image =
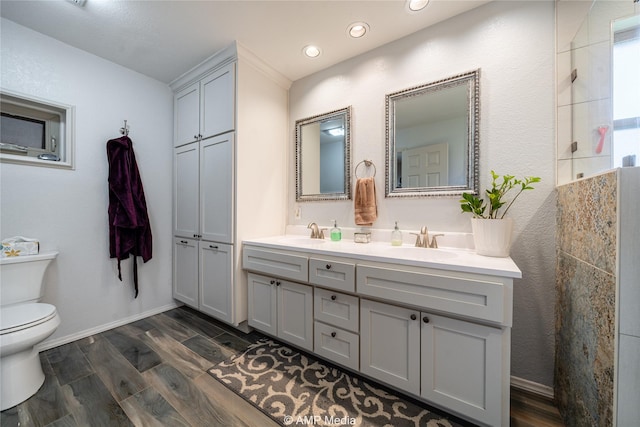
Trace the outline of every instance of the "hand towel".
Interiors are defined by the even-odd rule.
[[[355,207],[355,224],[363,226],[372,226],[374,221],[377,219],[377,210],[375,184],[374,177],[367,177],[365,178],[358,178],[356,184],[354,201]]]

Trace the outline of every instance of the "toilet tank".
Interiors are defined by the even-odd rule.
[[[44,274],[48,266],[58,255],[58,251],[49,251],[34,255],[0,258],[0,305],[4,306],[17,303],[30,302],[35,302],[41,299],[43,292],[43,280]]]

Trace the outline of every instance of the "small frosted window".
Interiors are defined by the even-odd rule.
[[[46,122],[42,120],[31,119],[29,118],[2,113],[0,128],[1,139],[2,143],[32,148],[42,149],[46,149],[45,140]]]

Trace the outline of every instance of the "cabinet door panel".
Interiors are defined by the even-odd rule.
[[[359,330],[359,302],[358,297],[324,289],[319,288],[315,288],[314,293],[314,318],[328,324],[334,325],[357,333]]]
[[[198,305],[198,244],[197,240],[181,238],[174,238],[173,293],[173,297],[182,302],[197,309]]]
[[[420,391],[420,329],[419,312],[405,308],[377,302],[361,299],[360,307],[361,321],[360,327],[361,347],[360,351],[361,357],[360,369],[363,373],[417,395]]]
[[[355,292],[355,265],[352,263],[337,262],[324,259],[309,258],[309,283],[339,290],[350,292]]]
[[[450,318],[422,313],[422,318],[427,318],[428,322],[421,321],[422,380],[422,397],[428,400],[491,425],[500,425],[502,412],[502,360],[501,343],[502,331],[499,329]]]
[[[200,142],[200,228],[202,239],[212,241],[226,243],[233,243],[232,235],[233,193],[233,132],[224,135],[208,139]]]
[[[197,142],[174,149],[174,200],[173,209],[174,235],[190,238],[194,238],[198,233],[198,209],[199,203],[198,196],[199,176],[198,171],[199,157],[198,146]]]
[[[313,290],[311,286],[303,285],[285,281],[280,281],[278,288],[278,337],[302,348],[313,351]]]
[[[174,146],[180,146],[190,142],[196,141],[200,130],[199,122],[200,118],[199,112],[200,106],[200,86],[198,82],[176,93],[174,100],[174,112],[175,116],[174,131]]]
[[[233,284],[232,271],[233,246],[225,244],[206,242],[202,241],[200,244],[200,309],[201,311],[219,319],[231,323],[233,319],[233,309],[232,300],[233,292],[232,288]]]
[[[339,328],[316,321],[314,324],[314,352],[330,360],[355,370],[358,370],[359,362],[359,337],[357,334],[343,330]]]
[[[245,245],[243,252],[243,269],[303,282],[307,282],[308,278],[308,258],[304,255],[295,255],[291,253],[284,253],[262,248],[247,246]]]
[[[248,276],[248,325],[276,337],[277,333],[277,292],[275,284],[275,279],[255,274],[249,273]]]
[[[234,130],[235,96],[235,64],[229,64],[209,76],[204,78],[201,83],[201,107],[200,111],[202,136],[205,138]]]

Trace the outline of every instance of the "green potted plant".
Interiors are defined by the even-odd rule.
[[[463,193],[460,201],[462,212],[473,213],[471,221],[475,247],[478,254],[489,256],[504,257],[509,256],[513,226],[513,220],[505,217],[511,206],[524,191],[533,189],[532,184],[540,182],[541,178],[537,177],[525,177],[519,180],[512,175],[505,175],[501,176],[491,171],[492,179],[491,188],[485,190],[486,200],[471,193]],[[515,195],[509,200],[508,195],[514,194],[511,190],[515,191]]]

